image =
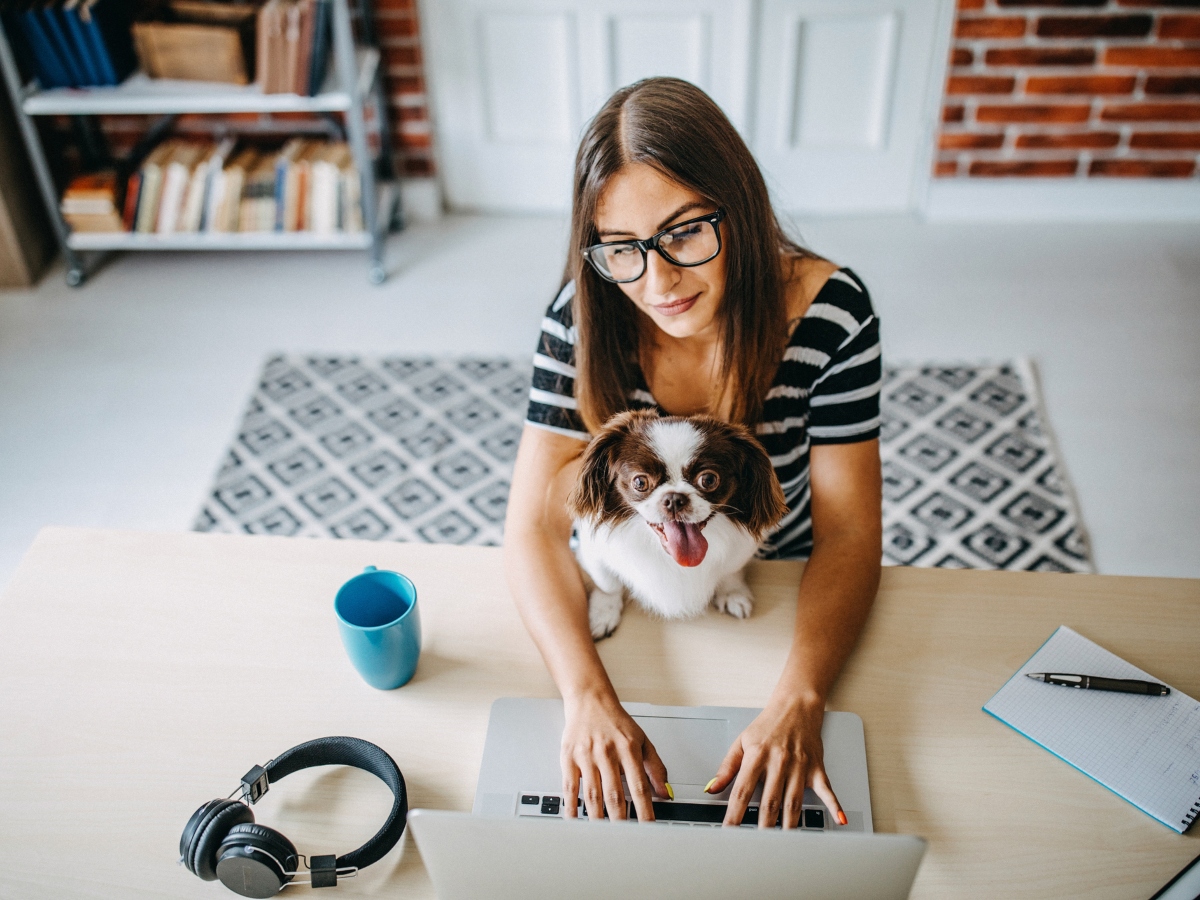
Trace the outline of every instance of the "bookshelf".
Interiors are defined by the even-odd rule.
[[[341,88],[332,72],[328,75],[321,91],[312,97],[289,94],[264,94],[256,83],[247,86],[150,78],[139,72],[132,75],[119,86],[81,89],[63,88],[42,91],[34,86],[27,94],[22,105],[27,115],[88,115],[111,114],[140,115],[312,112],[346,112],[352,108],[352,94]],[[356,51],[358,94],[366,96],[377,73],[380,55],[376,48],[362,48]]]
[[[378,285],[387,278],[383,262],[384,241],[390,223],[398,217],[399,193],[393,183],[378,178],[376,159],[371,156],[367,143],[364,108],[368,98],[375,98],[377,114],[384,117],[379,48],[366,44],[355,46],[347,0],[332,0],[333,41],[331,63],[321,90],[313,97],[290,94],[264,94],[258,85],[241,86],[213,83],[151,79],[137,72],[115,87],[41,89],[36,81],[22,82],[7,34],[0,26],[0,71],[15,108],[21,133],[31,160],[40,193],[54,225],[67,265],[66,282],[79,287],[109,253],[121,251],[345,250],[368,251],[368,280]],[[122,232],[74,233],[61,215],[58,194],[34,120],[38,116],[144,115],[166,117],[184,114],[285,113],[295,112],[342,113],[349,147],[361,181],[362,212],[366,230],[360,233],[261,232],[152,234]],[[369,0],[359,2],[365,22],[371,17]],[[384,153],[387,145],[387,122],[379,123]]]

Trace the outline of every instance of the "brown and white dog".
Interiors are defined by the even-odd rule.
[[[589,624],[594,639],[610,635],[620,622],[624,589],[649,611],[668,619],[699,615],[709,604],[740,619],[750,615],[754,601],[741,572],[766,532],[786,513],[785,499],[766,451],[746,428],[705,416],[660,417],[652,411],[629,411],[613,416],[585,449],[579,478],[567,501],[579,536],[578,559],[595,586],[589,597]]]

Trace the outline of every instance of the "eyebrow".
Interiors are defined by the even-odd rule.
[[[656,229],[656,233],[667,227],[671,223],[685,213],[711,205],[706,201],[700,201],[693,201],[683,204],[672,213],[659,224]],[[633,232],[614,230],[598,231],[598,237],[628,235],[633,236]]]

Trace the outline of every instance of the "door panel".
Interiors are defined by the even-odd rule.
[[[851,148],[863,150],[879,150],[884,142],[893,66],[898,17],[894,12],[861,16],[817,16],[799,21],[796,48],[793,54],[792,100],[789,104],[790,121],[780,133],[789,137],[785,150],[800,149]]]
[[[910,207],[915,167],[924,159],[925,142],[929,140],[923,112],[936,33],[938,4],[932,0],[765,0],[758,45],[757,125],[751,145],[767,177],[776,204],[785,209],[806,212],[834,212],[901,210]]]
[[[571,73],[569,61],[569,17],[559,14],[517,14],[494,12],[479,16],[482,68],[481,79],[486,105],[488,136],[491,142],[570,145],[573,135],[570,97],[568,89]]]
[[[584,124],[616,88],[647,76],[672,74],[705,88],[747,139],[781,208],[797,211],[899,210],[908,207],[914,171],[928,139],[922,118],[939,0],[548,0],[425,0],[422,9],[441,174],[450,206],[456,209],[562,212],[569,208],[573,159]]]

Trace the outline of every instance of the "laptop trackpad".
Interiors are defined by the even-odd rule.
[[[673,785],[705,785],[716,773],[732,742],[727,719],[718,719],[633,716],[636,721],[656,748],[668,771],[669,779]]]

